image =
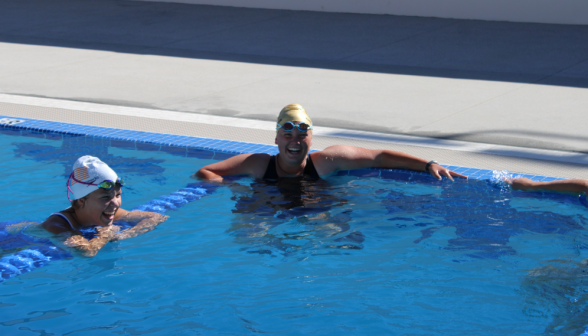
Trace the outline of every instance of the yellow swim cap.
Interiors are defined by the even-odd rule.
[[[297,104],[289,104],[282,109],[278,117],[277,122],[279,125],[283,125],[286,122],[291,121],[295,121],[307,123],[308,125],[312,126],[312,122],[310,118],[305,110],[301,105]]]

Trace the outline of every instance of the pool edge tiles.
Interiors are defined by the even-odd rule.
[[[278,154],[276,145],[270,145],[230,140],[223,140],[192,136],[168,134],[84,125],[25,118],[6,117],[0,115],[0,119],[15,120],[20,122],[8,124],[0,124],[0,133],[12,135],[30,136],[39,138],[40,134],[55,133],[68,135],[89,136],[111,139],[113,147],[131,148],[116,143],[117,140],[135,142],[135,149],[144,149],[142,145],[149,145],[162,146],[184,147],[186,156],[190,156],[189,149],[201,149],[215,152],[215,156],[210,158],[220,160],[226,158],[228,154],[259,153]],[[488,180],[492,178],[493,170],[450,165],[442,165],[458,173],[466,175],[471,179],[482,180]],[[347,175],[356,176],[369,176],[385,178],[390,173],[408,171],[400,169],[387,169],[371,168],[352,171],[342,171],[337,175],[342,176]],[[546,181],[560,179],[555,177],[525,174],[517,174],[517,176],[526,177],[538,181]],[[410,173],[428,175],[424,172],[409,171]],[[381,174],[384,170],[389,173]],[[155,150],[154,147],[146,150]],[[216,152],[221,152],[218,156]]]

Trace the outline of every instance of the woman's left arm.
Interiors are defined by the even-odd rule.
[[[451,180],[455,177],[467,178],[467,176],[457,173],[443,167],[437,163],[430,163],[426,160],[403,152],[387,150],[374,150],[357,147],[341,145],[335,145],[318,152],[311,154],[313,158],[313,163],[317,166],[317,170],[322,176],[338,170],[347,170],[367,168],[400,168],[413,170],[427,172],[439,180],[444,176]]]
[[[159,224],[163,222],[168,219],[168,216],[162,215],[154,212],[140,211],[136,210],[132,211],[127,211],[123,209],[119,209],[116,216],[115,220],[120,220],[132,222],[137,222],[137,224],[131,228],[127,229],[123,231],[118,235],[120,239],[125,239],[137,236],[152,230]],[[118,213],[122,211],[120,214],[120,217]]]

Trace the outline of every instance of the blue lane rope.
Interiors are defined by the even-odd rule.
[[[70,252],[54,246],[50,239],[44,238],[40,238],[29,235],[24,232],[26,227],[14,234],[6,231],[6,227],[19,222],[16,221],[0,223],[0,249],[3,250],[19,250],[19,251],[5,255],[0,260],[0,282],[15,276],[29,272],[36,268],[46,265],[51,261],[64,259],[73,257]],[[134,210],[148,211],[163,214],[170,210],[174,210],[188,203],[198,200],[203,197],[210,194],[218,187],[216,184],[205,182],[190,183],[184,188],[178,190],[168,195],[162,196],[135,208]],[[95,228],[82,229],[82,234],[85,238],[90,239],[97,233]],[[132,227],[134,224],[122,221],[117,221],[116,225],[121,226],[121,231],[128,228]]]

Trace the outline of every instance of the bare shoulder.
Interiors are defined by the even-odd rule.
[[[62,217],[58,215],[50,215],[41,225],[44,229],[52,233],[57,234],[68,232],[72,232],[72,229],[69,223]]]
[[[225,160],[225,167],[218,167],[221,168],[225,168],[229,174],[220,174],[223,175],[231,175],[246,174],[251,175],[257,178],[262,177],[265,172],[265,170],[271,157],[271,155],[264,153],[250,153],[246,154],[242,154]],[[217,163],[221,165],[221,162]]]
[[[246,154],[241,154],[234,157],[226,160],[228,170],[232,173],[228,175],[245,174],[251,175],[257,178],[262,177],[265,172],[267,166],[271,157],[271,154],[261,153],[250,153]]]
[[[197,177],[207,179],[213,179],[219,176],[239,175],[244,174],[259,177],[264,173],[271,156],[269,154],[261,153],[251,153],[247,154],[242,154],[234,156],[222,161],[211,164],[201,168],[196,175]]]
[[[362,158],[367,155],[372,155],[372,150],[364,148],[352,146],[344,145],[334,145],[328,147],[321,151],[316,152],[311,154],[311,158],[335,159],[340,158],[345,159],[349,159]]]
[[[271,157],[271,154],[261,153],[255,153],[249,155],[244,164],[248,169],[249,174],[256,178],[262,178],[264,175]]]
[[[270,161],[271,155],[266,153],[253,153],[251,154],[241,154],[247,157],[246,158],[246,159],[256,163],[259,164],[266,164]]]
[[[378,151],[364,148],[344,145],[335,145],[310,155],[320,176],[327,176],[339,170],[348,170],[372,167],[374,168]]]
[[[328,147],[323,150],[311,153],[310,156],[317,172],[322,177],[328,176],[341,168],[341,162],[346,160],[349,156],[349,152],[354,150],[356,147],[349,146],[343,145],[334,145],[329,147]]]
[[[262,160],[265,158],[269,160],[270,155],[265,153],[245,153],[247,154],[242,154],[236,155],[224,160],[217,163],[230,162],[235,162],[254,161]]]

